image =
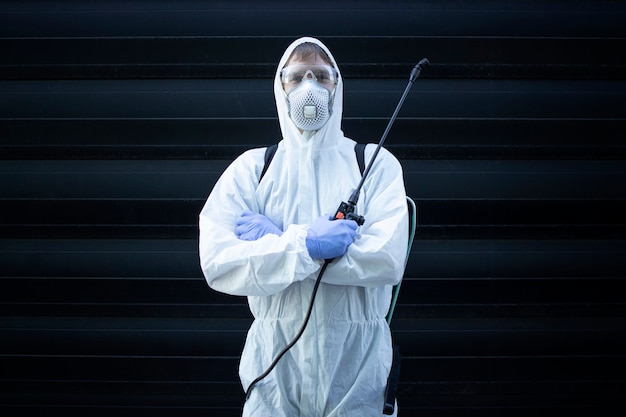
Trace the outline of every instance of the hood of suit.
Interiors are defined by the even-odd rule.
[[[293,42],[285,51],[277,67],[274,80],[274,91],[279,121],[285,147],[293,149],[308,148],[309,150],[316,149],[321,149],[335,145],[343,135],[341,128],[342,113],[343,107],[343,81],[337,64],[329,49],[320,40],[310,37],[302,37]],[[305,43],[312,43],[321,47],[326,53],[331,60],[333,67],[338,71],[338,81],[335,87],[334,98],[332,102],[332,113],[326,123],[318,130],[309,132],[305,131],[301,133],[289,116],[289,111],[286,97],[280,77],[280,72],[285,66],[295,48],[299,45]]]

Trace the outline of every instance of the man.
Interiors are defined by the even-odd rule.
[[[367,219],[360,228],[354,220],[330,220],[340,203],[348,198],[359,182],[361,176],[355,155],[355,142],[345,137],[341,129],[343,97],[343,83],[337,64],[329,50],[316,38],[301,38],[291,44],[280,60],[274,80],[274,90],[282,136],[275,155],[261,181],[259,177],[264,166],[265,148],[249,150],[235,160],[219,178],[200,215],[200,261],[207,282],[212,289],[229,294],[247,296],[254,321],[248,333],[240,364],[240,378],[246,392],[253,380],[265,372],[276,357],[294,338],[304,322],[318,274],[326,259],[333,259],[323,275],[306,329],[298,341],[280,360],[272,371],[252,388],[243,410],[243,416],[355,416],[381,416],[387,379],[392,359],[391,334],[385,318],[390,303],[392,287],[402,279],[407,241],[407,210],[402,169],[397,159],[384,149],[380,151],[363,186],[356,211]],[[368,161],[375,149],[367,147],[364,160]]]

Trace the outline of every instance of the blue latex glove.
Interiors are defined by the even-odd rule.
[[[235,231],[238,238],[242,240],[253,241],[258,239],[269,233],[281,236],[283,232],[273,223],[266,217],[260,214],[245,209],[236,220],[236,229]]]
[[[316,218],[308,230],[306,241],[306,246],[311,257],[315,259],[333,259],[342,255],[346,252],[349,245],[354,242],[356,235],[357,223],[353,220],[332,220],[332,216],[323,216]]]

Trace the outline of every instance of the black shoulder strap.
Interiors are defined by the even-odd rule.
[[[365,170],[365,158],[364,154],[366,146],[366,144],[358,143],[355,146],[355,151],[361,175],[363,175],[363,174]]]
[[[265,174],[276,152],[278,145],[274,144],[266,148],[265,155],[264,159],[265,163],[259,178],[259,183]],[[358,143],[355,146],[355,150],[357,161],[362,176],[365,169],[365,157],[364,155],[366,144]]]
[[[267,147],[265,152],[264,165],[264,166],[260,175],[259,179],[259,183],[265,174],[276,152],[278,146],[277,144],[273,144],[273,145]]]

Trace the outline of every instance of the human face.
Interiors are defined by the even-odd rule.
[[[281,80],[283,84],[284,91],[288,93],[296,87],[301,82],[303,78],[316,79],[319,84],[330,91],[334,90],[337,80],[337,71],[330,65],[318,54],[313,54],[303,59],[293,58],[289,60],[281,72]]]

